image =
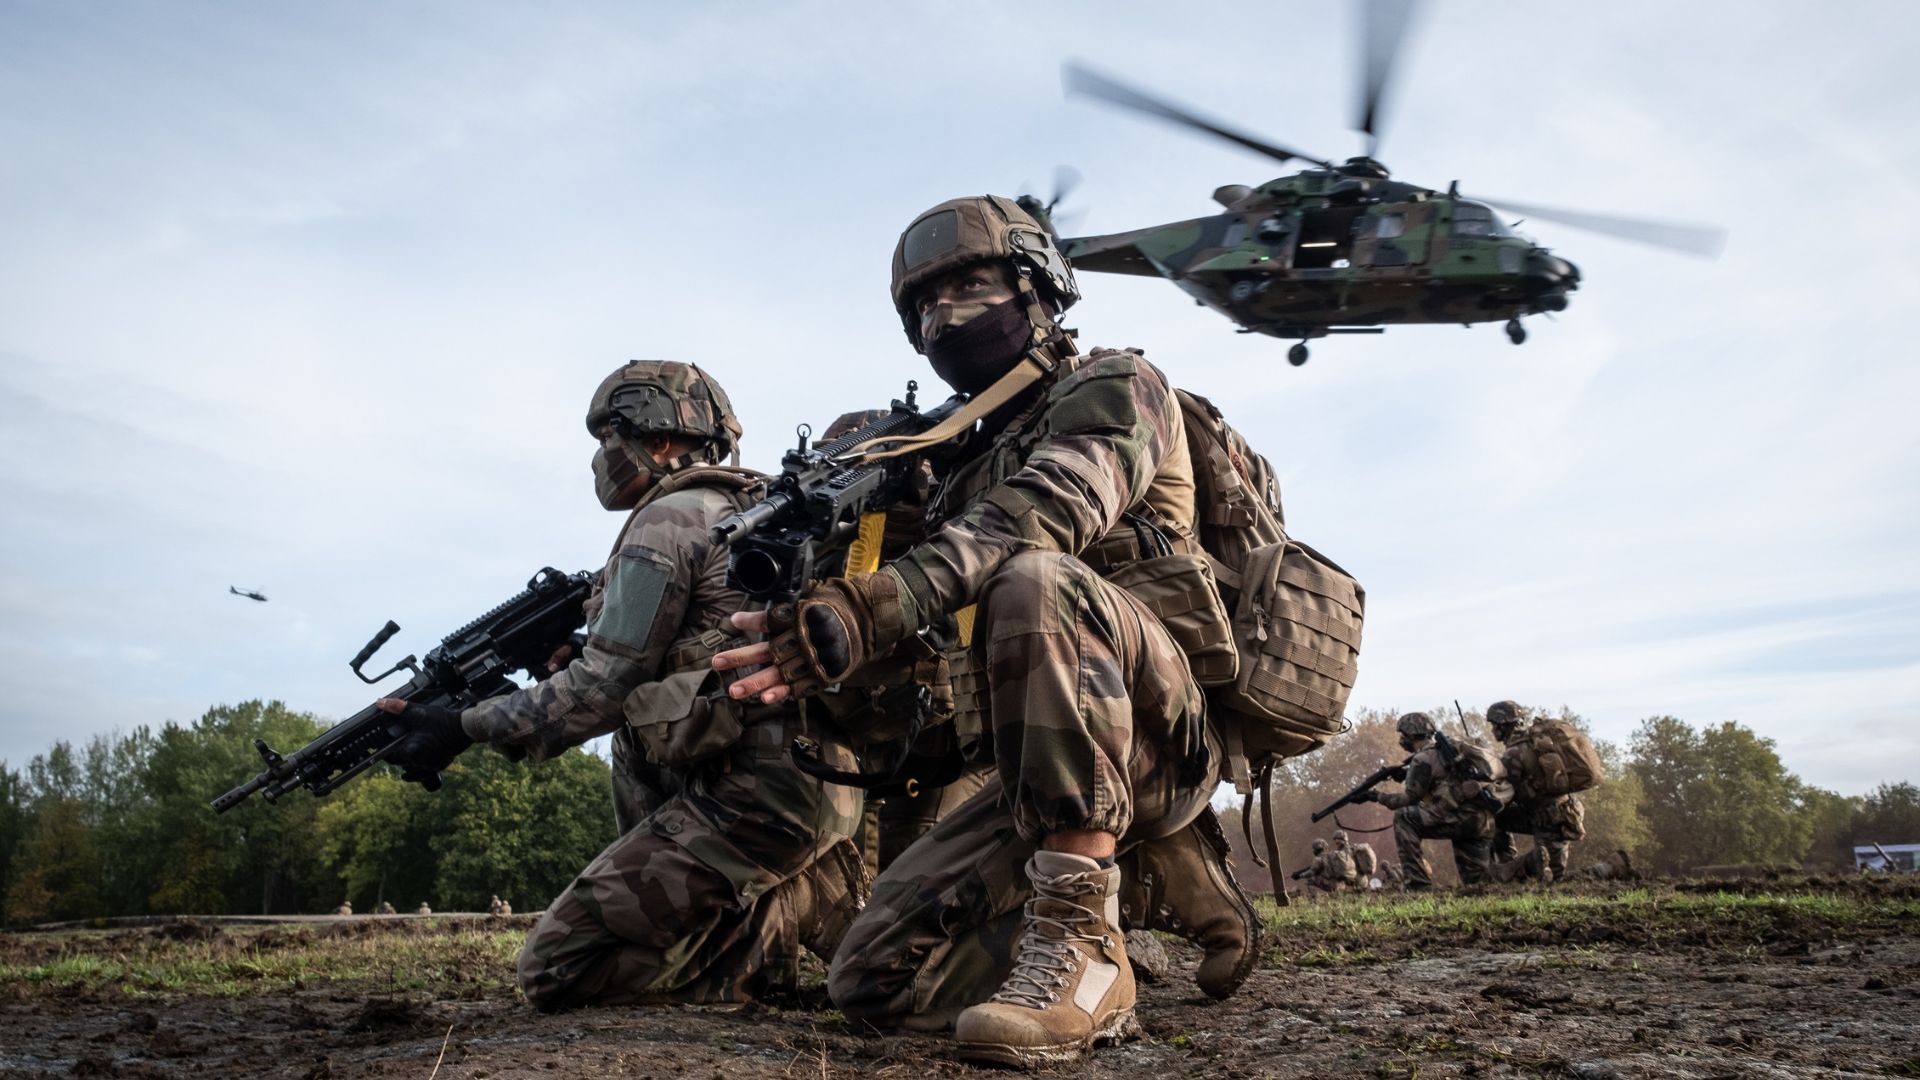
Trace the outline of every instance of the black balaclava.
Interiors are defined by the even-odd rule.
[[[1017,296],[993,305],[954,305],[944,319],[936,318],[936,327],[923,350],[936,375],[957,392],[974,395],[991,386],[1015,366],[1033,344],[1034,331],[1025,298]],[[969,317],[966,308],[978,306],[979,310]]]

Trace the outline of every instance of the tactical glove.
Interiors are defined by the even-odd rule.
[[[1372,790],[1366,790],[1355,795],[1353,801],[1356,803],[1374,803],[1379,801],[1379,792]]]
[[[796,696],[806,697],[843,680],[877,656],[884,655],[909,634],[899,600],[897,579],[890,573],[878,572],[826,580],[814,584],[797,604],[781,604],[769,609],[769,634],[775,660]]]
[[[402,779],[420,783],[429,790],[437,790],[440,786],[438,774],[474,742],[461,725],[461,711],[447,706],[409,703],[400,715],[412,728],[385,759],[403,768]]]

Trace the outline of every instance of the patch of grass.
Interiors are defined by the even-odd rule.
[[[429,926],[422,931],[331,934],[238,931],[220,934],[206,940],[174,941],[157,934],[75,935],[61,941],[61,952],[52,959],[20,963],[0,954],[0,994],[20,986],[29,995],[46,991],[99,993],[116,991],[138,998],[167,998],[180,996],[229,997],[323,985],[345,992],[429,991],[438,996],[478,997],[511,994],[515,988],[513,959],[525,938],[525,930]]]
[[[1558,892],[1535,889],[1498,892],[1337,896],[1280,908],[1264,897],[1257,900],[1276,952],[1296,963],[1319,967],[1388,951],[1401,955],[1437,944],[1542,944],[1587,949],[1585,954],[1567,957],[1570,963],[1598,962],[1590,946],[1614,943],[1707,943],[1752,951],[1779,937],[1842,932],[1868,926],[1884,926],[1920,916],[1920,900],[1825,891],[1679,890],[1662,887],[1635,887],[1612,892]]]

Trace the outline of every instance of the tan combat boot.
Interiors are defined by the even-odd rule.
[[[1096,1044],[1139,1035],[1140,1029],[1134,1014],[1135,988],[1117,915],[1121,873],[1082,856],[1040,850],[1026,866],[1035,893],[1025,906],[1025,923],[1015,945],[1014,966],[992,1000],[966,1009],[955,1022],[955,1036],[961,1058],[1024,1067],[1072,1061]]]
[[[1121,896],[1121,910],[1129,929],[1169,931],[1197,944],[1206,952],[1196,975],[1196,984],[1209,996],[1223,999],[1234,993],[1252,972],[1260,953],[1261,925],[1251,900],[1234,879],[1226,858],[1231,848],[1218,817],[1209,806],[1190,826],[1171,836],[1136,846],[1118,859],[1126,883]]]

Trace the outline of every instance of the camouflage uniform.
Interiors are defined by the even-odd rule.
[[[1519,863],[1501,878],[1508,881],[1523,875],[1549,884],[1565,880],[1571,844],[1585,837],[1583,802],[1574,794],[1538,798],[1524,783],[1526,772],[1524,756],[1511,749],[1505,755],[1508,775],[1515,780],[1515,800],[1498,814],[1491,852],[1494,863]],[[1513,746],[1522,730],[1527,716],[1513,701],[1501,701],[1488,708],[1487,719],[1503,743]],[[1534,837],[1534,847],[1523,860],[1519,858],[1514,837],[1517,833]]]
[[[1053,378],[1003,426],[968,437],[942,467],[944,482],[928,519],[941,523],[928,539],[881,571],[898,576],[909,625],[921,625],[979,603],[969,660],[981,677],[1000,783],[968,798],[890,866],[836,957],[828,981],[834,1001],[850,1017],[882,1023],[985,1001],[1012,967],[1011,951],[1032,886],[1025,868],[1043,835],[1088,828],[1118,835],[1121,847],[1176,833],[1200,815],[1219,779],[1223,755],[1181,651],[1142,604],[1077,557],[1116,530],[1125,511],[1148,515],[1190,545],[1193,483],[1180,413],[1165,378],[1137,352],[1098,352],[1063,357]]]
[[[649,485],[632,510],[589,606],[590,628],[580,655],[551,679],[470,708],[461,719],[468,734],[512,756],[543,760],[600,735],[614,733],[616,807],[622,832],[543,913],[518,958],[519,983],[531,1003],[547,1011],[589,1003],[744,1001],[792,986],[802,944],[831,950],[831,931],[852,915],[864,877],[849,839],[858,828],[859,798],[848,789],[823,784],[793,767],[787,746],[803,732],[819,742],[828,765],[852,767],[852,754],[829,734],[807,731],[798,707],[736,706],[709,662],[715,652],[738,641],[727,620],[748,601],[725,583],[726,552],[708,537],[711,524],[742,507],[760,488],[754,475],[685,459]],[[683,364],[626,372],[668,386],[681,410],[707,403],[686,392],[712,381]],[[588,427],[598,433],[603,418],[590,411]]]
[[[1414,891],[1432,888],[1431,869],[1421,847],[1424,839],[1450,839],[1456,866],[1462,883],[1475,884],[1489,880],[1490,846],[1495,829],[1494,815],[1466,801],[1459,780],[1451,774],[1432,738],[1433,728],[1429,719],[1426,738],[1407,763],[1407,773],[1401,790],[1377,792],[1377,802],[1394,810],[1394,832],[1405,887]],[[1402,717],[1402,725],[1414,715],[1426,720],[1423,713]]]

